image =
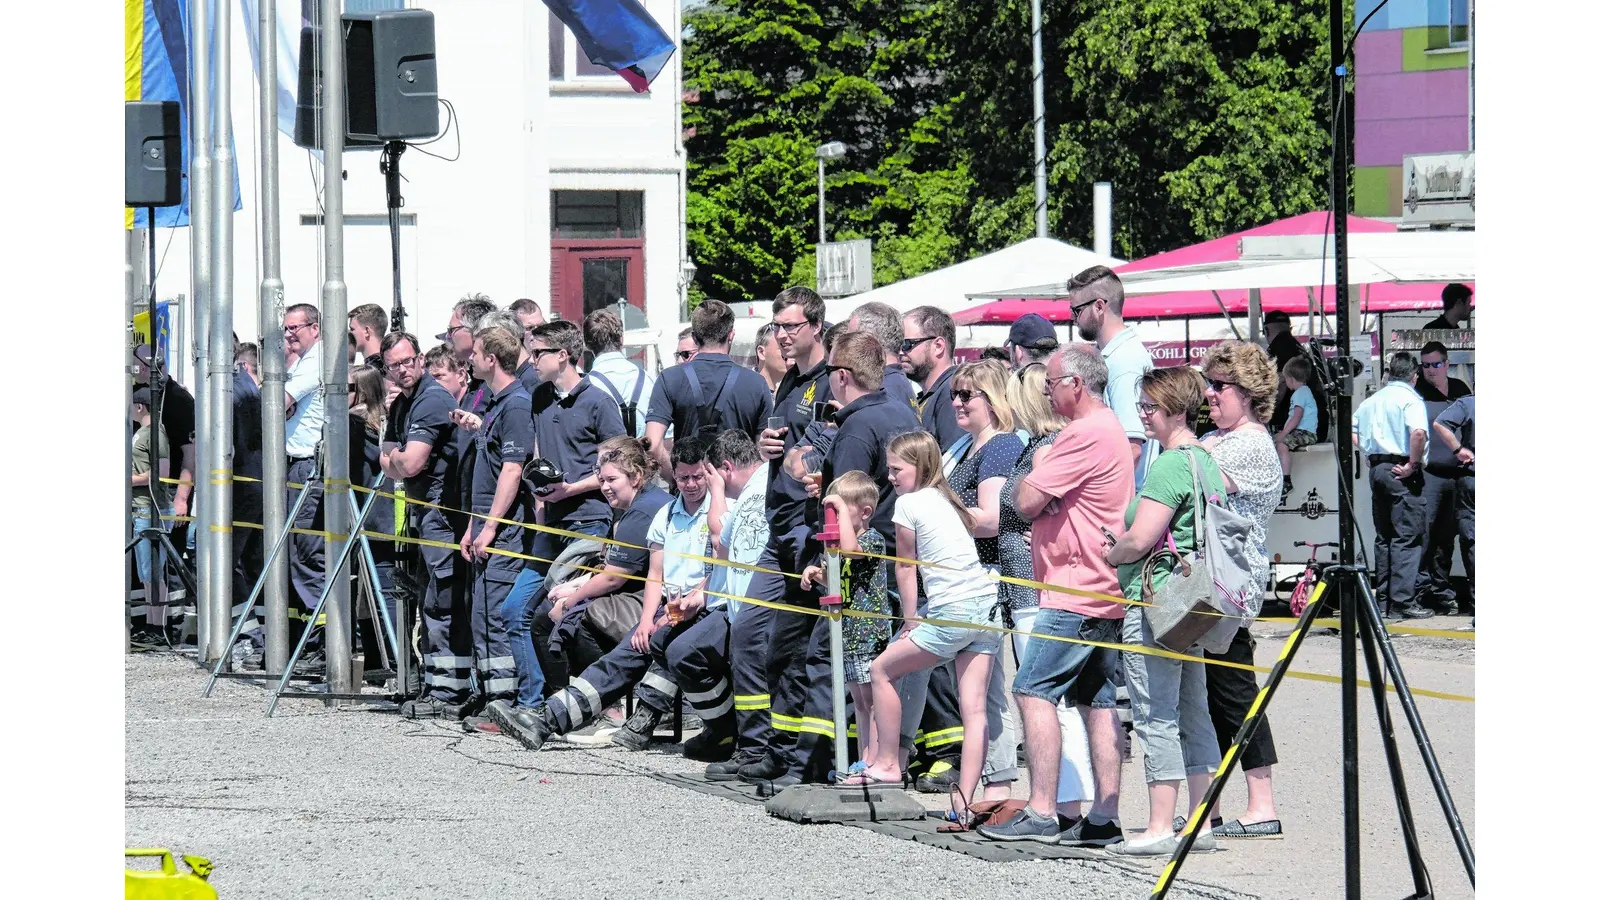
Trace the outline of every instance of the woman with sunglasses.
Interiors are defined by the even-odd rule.
[[[1212,347],[1201,365],[1211,417],[1218,429],[1203,441],[1225,476],[1230,508],[1249,517],[1255,523],[1246,552],[1252,570],[1254,591],[1245,599],[1249,618],[1236,632],[1229,648],[1223,653],[1206,652],[1207,658],[1252,665],[1255,643],[1248,626],[1260,612],[1271,575],[1267,549],[1268,527],[1281,498],[1284,474],[1274,441],[1266,423],[1271,420],[1278,390],[1279,375],[1267,353],[1254,343],[1226,340]],[[1273,799],[1272,766],[1277,760],[1269,722],[1265,717],[1241,758],[1247,784],[1247,807],[1241,817],[1224,822],[1213,806],[1211,826],[1216,836],[1231,838],[1280,838],[1283,833]],[[1221,751],[1230,747],[1259,689],[1252,671],[1213,665],[1207,671],[1208,705]]]
[[[1013,531],[1003,547],[1001,542],[1000,495],[1008,477],[1014,472],[1023,450],[1022,440],[1014,433],[1015,419],[1006,391],[1011,371],[1002,363],[993,359],[958,365],[951,379],[951,402],[957,424],[964,432],[944,455],[944,469],[951,488],[973,516],[978,559],[988,571],[1009,576],[1021,570],[1016,549],[1020,543],[1023,557],[1032,560],[1021,534]],[[1008,800],[1011,783],[1018,777],[1016,732],[1009,715],[1003,666],[995,664],[990,671],[987,700],[990,738],[982,777],[985,800]],[[999,605],[1008,605],[1007,592],[1012,585],[999,584]],[[1004,614],[994,624],[1011,624],[1010,614]]]

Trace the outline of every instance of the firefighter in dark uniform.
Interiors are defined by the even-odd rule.
[[[533,446],[531,398],[515,374],[521,348],[519,336],[501,327],[488,327],[475,335],[472,363],[476,375],[484,380],[490,398],[474,435],[470,499],[473,517],[459,540],[462,557],[470,567],[471,631],[477,690],[469,706],[478,707],[498,699],[512,700],[517,689],[516,670],[503,611],[504,602],[524,565],[524,559],[489,550],[527,554],[529,532],[518,523],[532,520],[532,502],[522,485],[522,470]]]
[[[387,376],[401,391],[391,408],[379,465],[386,474],[405,485],[405,496],[416,502],[407,503],[407,532],[418,538],[451,546],[420,546],[417,551],[423,565],[421,614],[422,695],[401,705],[401,713],[410,718],[449,716],[458,718],[470,691],[471,632],[457,574],[456,536],[465,528],[466,517],[439,509],[437,505],[457,505],[447,486],[455,480],[458,464],[456,427],[450,418],[457,401],[443,385],[424,371],[424,361],[414,336],[397,331],[384,337],[381,353]]]

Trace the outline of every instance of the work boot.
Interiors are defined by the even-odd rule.
[[[530,751],[538,751],[549,738],[558,731],[551,717],[547,707],[537,710],[512,707],[509,701],[497,700],[488,704],[484,711],[487,718],[500,727],[500,732],[515,739]]]
[[[642,751],[648,747],[653,737],[654,732],[664,714],[645,703],[639,702],[633,714],[623,726],[612,735],[612,743],[625,749],[636,751]]]
[[[1408,606],[1401,606],[1390,604],[1383,614],[1383,618],[1390,621],[1397,621],[1411,619],[1424,619],[1431,618],[1435,615],[1434,611],[1414,603]]]
[[[959,782],[960,773],[958,768],[943,760],[938,760],[931,765],[926,773],[917,778],[914,786],[919,793],[948,794],[951,787]]]
[[[737,770],[737,776],[739,781],[751,784],[762,784],[783,776],[788,772],[787,766],[774,755],[769,752],[758,761],[744,766]]]
[[[704,762],[716,762],[730,759],[733,753],[735,738],[732,715],[709,721],[698,735],[685,741],[682,748],[684,758]]]
[[[462,705],[450,702],[435,693],[426,693],[421,697],[403,703],[400,708],[401,715],[406,718],[413,719],[443,718],[458,721],[464,718],[464,709]]]
[[[726,761],[714,762],[707,766],[704,773],[707,781],[731,781],[738,780],[740,771],[743,767],[760,762],[763,758],[762,754],[745,751],[739,751]]]

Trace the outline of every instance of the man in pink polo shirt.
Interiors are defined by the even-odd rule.
[[[1012,686],[1023,720],[1030,776],[1029,806],[1008,822],[979,827],[979,834],[998,840],[1025,840],[1079,846],[1105,846],[1123,839],[1117,819],[1122,758],[1120,748],[1121,730],[1116,716],[1114,679],[1119,656],[1116,650],[1038,638],[1049,636],[1110,643],[1120,642],[1124,606],[1111,600],[1057,591],[1040,591],[1040,611]],[[1032,543],[1035,577],[1048,584],[1118,598],[1122,597],[1115,569],[1104,560],[1102,528],[1120,532],[1123,514],[1135,491],[1134,467],[1123,426],[1101,399],[1107,383],[1107,366],[1094,345],[1071,344],[1049,359],[1045,388],[1055,410],[1070,421],[1049,447],[1039,450],[1033,470],[1017,489],[1016,507],[1033,522]],[[1067,698],[1085,715],[1096,796],[1088,814],[1062,831],[1055,815],[1061,739],[1055,706]]]

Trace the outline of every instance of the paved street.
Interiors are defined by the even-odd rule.
[[[1110,860],[995,863],[841,826],[798,826],[769,818],[756,806],[733,803],[658,782],[652,772],[691,772],[699,767],[673,755],[556,745],[534,756],[505,738],[464,734],[443,724],[406,722],[391,713],[363,707],[328,709],[313,701],[285,701],[274,720],[262,717],[267,694],[248,683],[221,683],[212,700],[199,699],[204,674],[180,656],[144,654],[127,658],[127,846],[164,846],[214,859],[213,882],[223,898],[484,896],[514,891],[566,898],[640,896],[709,898],[901,896],[967,898],[999,890],[1009,896],[1146,897],[1159,867]],[[1273,706],[1279,752],[1278,797],[1288,839],[1261,843],[1224,842],[1223,852],[1193,856],[1184,869],[1186,897],[1333,897],[1342,895],[1338,691],[1334,685],[1290,680]],[[1378,896],[1407,894],[1410,888],[1368,693],[1362,693],[1365,892]],[[1473,705],[1424,699],[1418,702],[1470,833],[1473,811]],[[1408,733],[1402,730],[1401,746],[1424,850],[1441,896],[1470,892]],[[1474,693],[1471,644],[1412,638],[1399,641],[1412,685],[1465,694]],[[1124,772],[1123,823],[1129,830],[1142,826],[1144,799],[1137,753]],[[1336,673],[1337,645],[1332,637],[1311,638],[1295,668]],[[1242,778],[1227,791],[1228,811],[1242,807]],[[1258,659],[1271,660],[1281,644],[1266,638]]]

